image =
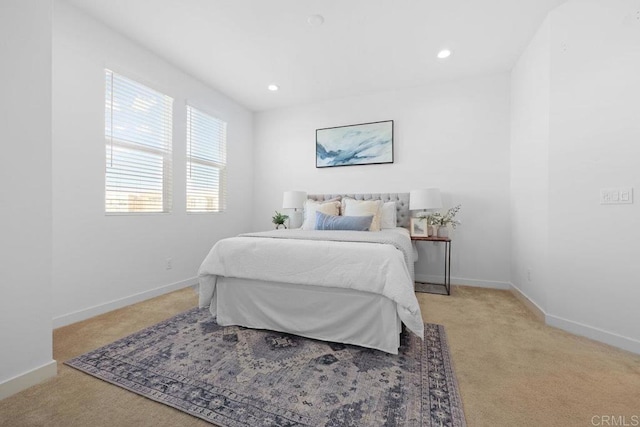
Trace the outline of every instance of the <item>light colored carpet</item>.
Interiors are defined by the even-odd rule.
[[[447,331],[468,425],[473,426],[584,426],[602,425],[600,418],[591,419],[602,415],[625,416],[628,422],[633,415],[640,415],[640,356],[544,325],[519,301],[509,292],[467,287],[455,287],[451,297],[435,295],[418,294],[425,321],[442,323]]]
[[[468,426],[592,426],[593,417],[608,416],[626,417],[627,421],[640,414],[640,356],[572,335],[539,323],[509,292],[454,286],[452,296],[418,294],[425,321],[445,325]],[[99,380],[66,366],[62,362],[149,326],[196,305],[197,296],[192,289],[188,288],[66,327],[54,330],[54,357],[58,362],[58,376],[0,402],[0,426],[7,426],[196,426],[211,426],[204,421]]]

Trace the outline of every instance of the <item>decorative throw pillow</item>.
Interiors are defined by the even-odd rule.
[[[385,202],[382,207],[381,229],[393,229],[397,227],[397,221],[396,202],[393,201],[389,202]]]
[[[316,221],[316,212],[321,212],[328,215],[340,215],[340,200],[334,200],[323,202],[318,202],[310,199],[305,201],[304,212],[304,222],[301,229],[308,230],[314,230]]]
[[[316,230],[340,230],[363,231],[369,231],[369,229],[373,219],[373,215],[365,216],[343,216],[329,215],[316,211],[316,221],[315,226]]]
[[[381,215],[383,202],[380,200],[368,200],[366,201],[347,198],[342,199],[342,215],[349,216],[364,216],[373,215],[373,219],[371,224],[370,231],[380,231]]]

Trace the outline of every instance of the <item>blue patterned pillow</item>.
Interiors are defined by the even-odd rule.
[[[315,226],[316,230],[341,230],[364,231],[369,231],[373,219],[373,215],[369,216],[341,216],[324,214],[320,212],[316,212],[316,221]]]

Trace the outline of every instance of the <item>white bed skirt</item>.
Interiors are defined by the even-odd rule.
[[[352,344],[397,354],[400,343],[401,321],[397,313],[396,303],[381,295],[349,289],[333,288],[305,285],[294,285],[281,283],[222,277],[218,277],[210,309],[212,315],[216,316],[218,324],[225,326],[236,325],[259,329],[266,329],[290,333],[314,339]]]

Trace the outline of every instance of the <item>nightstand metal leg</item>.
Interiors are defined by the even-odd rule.
[[[420,282],[416,281],[414,286],[415,292],[433,293],[443,295],[451,295],[451,239],[437,238],[420,238],[412,237],[412,240],[419,241],[431,241],[435,243],[444,243],[444,279],[443,283]]]
[[[445,285],[447,291],[447,295],[450,295],[451,291],[451,241],[447,241],[449,242],[445,242]]]

